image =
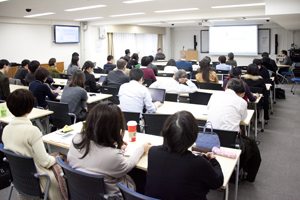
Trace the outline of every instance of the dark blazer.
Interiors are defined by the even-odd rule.
[[[292,61],[290,57],[286,55],[283,60],[282,63],[284,65],[292,65]]]
[[[105,64],[103,69],[105,70],[105,74],[106,72],[107,74],[111,71],[117,66],[115,65],[110,63],[106,63],[108,64]]]
[[[40,81],[36,80],[34,81],[32,81],[29,87],[29,90],[32,91],[33,94],[37,101],[37,105],[46,108],[47,106],[47,102],[45,100],[47,95],[49,99],[54,100],[55,100],[58,95],[57,93],[53,94],[48,86]]]
[[[264,79],[265,83],[269,83],[270,81],[270,76],[268,70],[265,66],[261,66],[261,68],[259,70],[259,75]]]
[[[147,66],[147,68],[152,69],[156,77],[158,74],[158,70],[157,66],[151,63]]]
[[[191,63],[184,60],[179,60],[181,61],[176,61],[176,66],[178,69],[182,69],[189,70],[192,74],[193,70],[192,65]]]
[[[23,67],[22,67],[20,68],[16,71],[16,72],[14,76],[15,79],[19,79],[22,83],[23,85],[27,85],[26,84],[25,78],[28,73],[29,73],[27,69]]]
[[[106,77],[102,85],[115,88],[119,88],[122,84],[130,82],[129,81],[129,77],[126,75],[125,75],[123,71],[118,69],[119,70],[114,71],[110,71]]]
[[[92,92],[99,92],[99,86],[96,85],[96,83],[94,75],[93,75],[86,71],[84,71],[84,72],[86,79],[85,85],[89,87],[89,91]]]
[[[1,100],[6,100],[6,99],[10,93],[9,80],[1,71],[0,73],[0,94]]]
[[[135,67],[136,64],[137,66],[138,62],[137,60],[132,60],[131,62],[127,64],[127,68],[131,69]]]

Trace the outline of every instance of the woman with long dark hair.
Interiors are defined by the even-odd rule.
[[[197,82],[204,82],[219,83],[218,77],[216,73],[215,72],[211,70],[209,61],[205,59],[204,59],[200,61],[199,66],[200,64],[200,69],[198,73],[197,75],[196,73],[196,78]]]

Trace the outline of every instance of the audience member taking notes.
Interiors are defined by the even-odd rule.
[[[90,61],[86,61],[83,66],[82,69],[84,71],[86,82],[85,80],[85,85],[89,87],[89,91],[92,92],[99,92],[100,88],[101,87],[97,84],[99,83],[95,81],[95,78],[93,74],[91,73],[93,73],[94,63],[93,63]]]
[[[6,99],[10,93],[9,80],[9,79],[3,74],[8,72],[10,65],[10,64],[7,60],[4,59],[0,60],[0,94],[1,100],[6,100]]]
[[[209,61],[206,59],[202,59],[199,64],[200,65],[200,69],[198,74],[196,74],[196,78],[197,82],[206,82],[219,83],[218,77],[216,73],[217,72],[212,71],[210,65]]]

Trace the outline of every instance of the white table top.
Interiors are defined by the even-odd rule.
[[[97,93],[88,92],[88,100],[86,101],[88,105],[89,104],[105,99],[106,99],[114,95],[109,94],[105,94]],[[59,100],[61,99],[61,95],[58,95],[56,99]]]
[[[10,92],[12,92],[18,89],[27,89],[28,91],[29,87],[30,86],[24,86],[11,84],[9,85],[10,87]]]
[[[61,86],[65,86],[67,83],[68,79],[54,78],[53,79],[55,83],[52,84],[54,85]]]
[[[81,130],[82,126],[82,122],[80,122],[73,125],[72,126],[74,131],[73,131],[63,134],[59,131],[54,132],[43,136],[43,141],[50,144],[64,148],[69,149],[69,147],[72,141],[73,136]],[[220,148],[223,149],[227,151],[233,152],[237,154],[237,158],[233,159],[216,155],[216,158],[218,161],[220,163],[224,178],[224,181],[222,187],[220,187],[224,189],[226,187],[240,155],[241,154],[241,150],[234,149],[222,147]],[[136,144],[141,144],[146,142],[150,142],[154,146],[158,145],[162,145],[163,141],[163,139],[161,136],[157,136],[140,133],[137,133],[136,142],[132,142]],[[146,152],[140,159],[136,166],[138,168],[143,170],[147,170],[148,164],[148,155]],[[124,137],[124,141],[130,143],[127,131],[126,132]],[[69,137],[61,137],[64,135],[68,135],[66,134],[70,134]]]

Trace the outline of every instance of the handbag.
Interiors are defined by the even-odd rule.
[[[215,133],[213,131],[212,123],[208,121],[203,128],[203,133],[199,132],[198,135],[196,142],[196,146],[202,147],[206,148],[211,149],[214,147],[220,148],[220,143],[219,136]],[[206,132],[206,128],[209,124],[211,128],[211,130],[210,132]]]

